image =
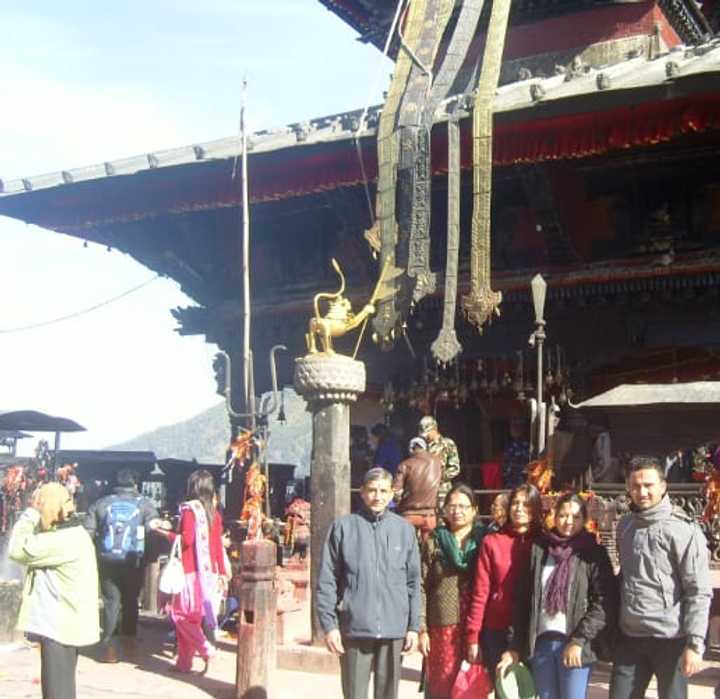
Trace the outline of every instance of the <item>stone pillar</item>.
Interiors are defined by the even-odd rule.
[[[267,699],[271,696],[268,686],[269,679],[276,667],[275,630],[277,611],[277,593],[275,585],[275,571],[277,559],[276,544],[266,540],[243,541],[240,551],[241,564],[238,618],[238,640],[236,682],[236,699]]]
[[[145,568],[144,573],[142,596],[142,607],[144,611],[153,614],[158,614],[160,610],[158,608],[157,601],[160,570],[160,564],[157,559],[148,563]]]
[[[365,389],[366,377],[364,364],[344,355],[317,353],[296,359],[294,382],[296,391],[305,398],[312,416],[313,434],[311,465],[311,596],[315,589],[321,558],[322,550],[329,527],[336,518],[350,512],[350,406]],[[312,637],[314,645],[322,642],[313,603],[312,608]]]

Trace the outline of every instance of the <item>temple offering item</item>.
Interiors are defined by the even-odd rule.
[[[262,472],[257,462],[252,462],[249,467],[245,477],[244,499],[243,508],[240,516],[240,520],[247,523],[248,528],[247,535],[248,540],[260,538],[262,534],[262,524],[266,518],[263,509],[263,501],[267,481],[266,477]]]

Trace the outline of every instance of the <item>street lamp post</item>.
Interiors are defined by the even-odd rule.
[[[535,323],[536,327],[530,338],[530,344],[536,348],[537,352],[537,417],[538,424],[536,437],[537,441],[537,455],[539,456],[545,446],[546,428],[545,430],[546,412],[543,397],[543,345],[546,337],[545,330],[544,308],[545,306],[547,285],[544,279],[540,274],[536,274],[531,281],[531,289],[535,314]]]

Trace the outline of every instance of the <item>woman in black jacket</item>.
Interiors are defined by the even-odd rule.
[[[617,591],[615,578],[607,552],[586,529],[587,509],[584,500],[573,492],[559,497],[554,507],[554,528],[541,537],[532,545],[530,574],[519,591],[510,650],[504,654],[497,671],[502,672],[522,656],[529,660],[539,699],[585,699],[593,661],[597,660],[597,647],[616,625]]]

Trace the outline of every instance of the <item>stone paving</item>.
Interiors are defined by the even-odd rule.
[[[218,653],[211,663],[208,675],[177,675],[168,671],[173,663],[173,646],[168,634],[170,628],[165,621],[144,617],[141,622],[141,636],[135,657],[125,657],[116,665],[102,664],[93,659],[92,654],[81,655],[78,666],[78,699],[106,699],[110,697],[133,699],[201,699],[205,698],[234,699],[235,658],[233,638],[222,638],[218,644]],[[39,649],[20,644],[19,648],[0,647],[0,699],[39,699],[41,695],[39,681]],[[284,670],[274,672],[272,688],[267,696],[271,699],[320,699],[340,697],[339,676]],[[708,663],[708,667],[695,679],[690,693],[691,699],[710,699],[714,697],[713,687],[720,683],[720,663]],[[417,699],[420,662],[418,654],[405,659],[399,699]],[[601,668],[593,678],[589,699],[607,698],[607,672]],[[255,693],[251,699],[263,699],[265,693]],[[658,695],[650,690],[646,697],[653,698]],[[201,662],[197,659],[196,669],[200,670]]]

